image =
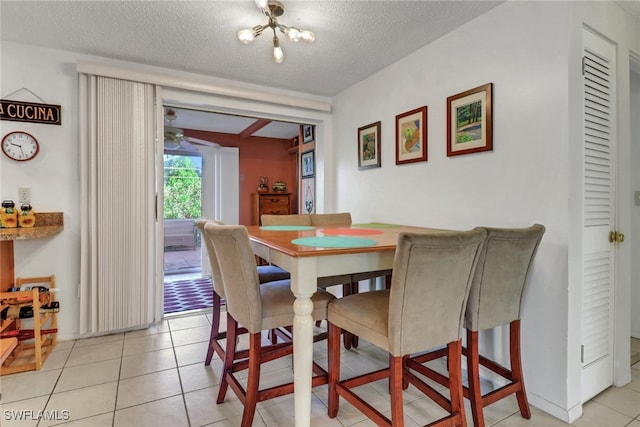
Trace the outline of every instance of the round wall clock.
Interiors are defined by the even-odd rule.
[[[39,144],[37,139],[28,133],[21,131],[14,131],[5,135],[2,140],[2,152],[11,159],[17,161],[26,161],[35,158],[39,151]]]

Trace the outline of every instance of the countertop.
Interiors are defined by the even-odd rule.
[[[36,217],[35,226],[28,228],[0,228],[0,241],[13,240],[21,240],[45,238],[60,233],[64,227],[63,212],[35,212]]]

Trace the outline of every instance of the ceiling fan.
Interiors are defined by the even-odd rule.
[[[168,150],[180,150],[194,152],[200,151],[198,146],[202,146],[212,148],[221,148],[219,144],[197,138],[189,137],[185,136],[183,129],[173,126],[173,122],[177,117],[175,110],[168,108],[165,111],[165,118],[169,124],[164,126],[164,147]]]

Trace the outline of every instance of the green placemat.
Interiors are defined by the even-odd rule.
[[[400,227],[400,225],[394,224],[382,223],[372,222],[374,223],[369,223],[353,224],[352,227],[357,227],[376,228],[393,228]]]
[[[326,248],[352,248],[372,246],[378,244],[375,240],[359,238],[336,236],[320,236],[316,237],[310,237],[300,238],[292,240],[292,243],[303,246],[308,246]]]
[[[287,225],[275,225],[271,226],[261,226],[260,229],[264,230],[285,231],[311,230],[315,229],[315,227],[311,226],[288,225]]]

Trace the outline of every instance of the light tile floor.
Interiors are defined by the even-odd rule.
[[[203,365],[210,328],[210,314],[168,319],[150,329],[59,343],[41,371],[10,375],[0,378],[0,426],[49,426],[58,425],[100,427],[160,427],[203,426],[230,427],[239,425],[242,406],[230,390],[224,404],[215,404],[221,368],[220,360],[215,358],[209,368]],[[584,415],[572,425],[579,427],[640,427],[640,363],[632,369],[632,382],[623,388],[610,388],[584,405]],[[568,425],[532,407],[532,419],[524,420],[517,411],[516,399],[508,398],[485,409],[486,425],[498,427],[518,427],[525,426],[554,427]],[[344,426],[366,427],[375,425],[342,399],[337,419],[329,419],[326,414],[327,391],[325,386],[314,388],[312,399],[312,426]],[[291,395],[260,403],[253,426],[280,427],[293,425],[293,400]],[[362,342],[358,350],[346,351],[342,355],[343,374],[350,376],[384,364],[387,360],[386,355],[375,347]],[[422,425],[439,416],[439,407],[410,387],[404,395],[406,426]],[[262,371],[262,385],[291,378],[291,359],[270,362]],[[383,411],[390,411],[385,381],[362,387],[363,396]],[[314,349],[314,359],[326,366],[326,342],[321,342]]]

